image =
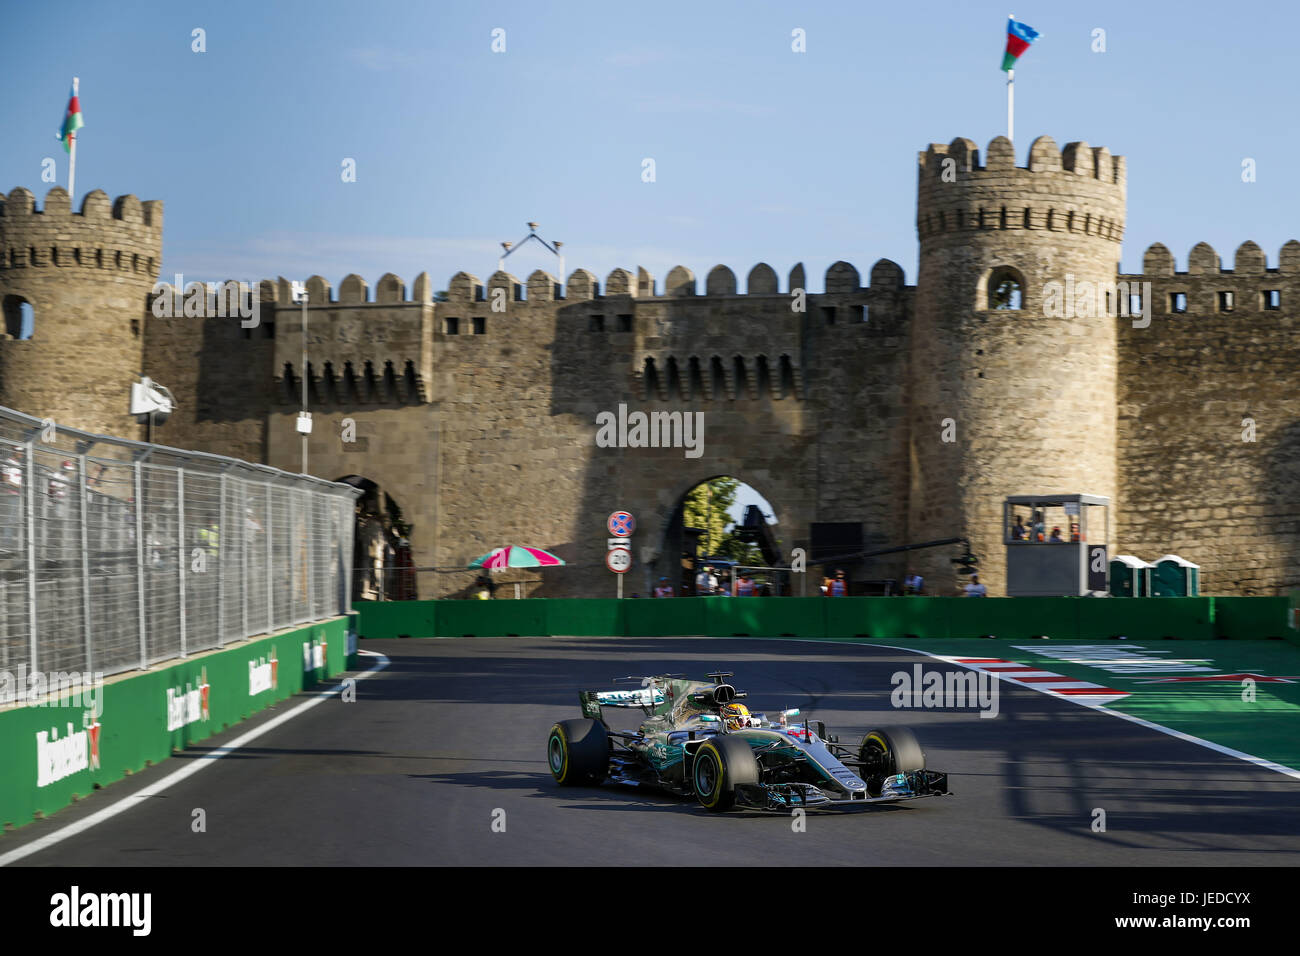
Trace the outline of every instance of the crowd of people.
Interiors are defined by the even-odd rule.
[[[1008,533],[1010,540],[1045,543],[1069,543],[1083,541],[1078,522],[1071,522],[1068,541],[1062,534],[1060,526],[1053,526],[1049,535],[1045,536],[1046,529],[1043,514],[1035,511],[1031,518],[1031,524],[1025,525],[1023,516],[1017,515]]]

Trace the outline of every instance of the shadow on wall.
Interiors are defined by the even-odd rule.
[[[1278,505],[1274,521],[1278,522],[1272,532],[1281,537],[1284,567],[1280,569],[1277,594],[1284,595],[1291,589],[1300,588],[1300,419],[1284,425],[1276,443],[1268,455],[1268,498]]]

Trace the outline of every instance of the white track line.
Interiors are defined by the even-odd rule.
[[[1120,711],[1110,709],[1102,703],[1090,702],[1075,695],[1054,694],[1050,691],[1031,684],[1015,682],[1004,673],[986,671],[1017,687],[1037,690],[1052,696],[1168,735],[1285,775],[1300,781],[1300,770],[1221,745]],[[943,663],[975,670],[975,665],[957,663],[949,660],[945,656],[911,647],[856,641],[779,638],[728,638],[734,640],[782,640],[827,645],[846,644],[896,649],[927,656]]]
[[[0,866],[5,866],[62,842],[112,818],[146,800],[166,790],[272,730],[341,691],[344,685],[340,684],[333,688],[319,693],[223,746],[203,754],[197,754],[192,762],[138,792],[125,797],[117,802],[86,817],[0,856]],[[356,675],[357,681],[372,676],[387,667],[391,662],[384,654],[360,649],[357,654],[377,658],[375,666]]]

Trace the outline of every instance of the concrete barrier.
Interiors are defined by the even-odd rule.
[[[97,686],[6,706],[0,713],[0,820],[6,829],[22,826],[39,816],[50,814],[93,791],[168,758],[175,752],[203,740],[292,695],[344,670],[347,650],[347,618],[341,617],[251,640],[144,671],[118,675]],[[26,681],[19,694],[34,686]]]
[[[888,639],[997,637],[1011,639],[1047,638],[1064,641],[1183,639],[1187,640],[1296,638],[1298,633],[1286,625],[1294,597],[1200,597],[1182,598],[936,598],[740,598],[718,597],[659,599],[539,599],[483,601],[358,602],[359,632],[362,638],[561,635],[668,636],[679,635]]]

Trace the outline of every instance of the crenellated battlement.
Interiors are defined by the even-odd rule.
[[[158,199],[142,202],[133,195],[122,195],[111,201],[105,192],[97,189],[85,195],[80,210],[73,212],[68,192],[58,185],[47,192],[43,207],[38,208],[32,192],[20,186],[5,196],[0,196],[0,269],[11,270],[41,268],[77,269],[94,271],[107,270],[136,274],[144,281],[156,276],[160,264],[164,205]]]
[[[497,289],[503,290],[507,301],[575,301],[622,297],[646,300],[773,296],[787,297],[800,288],[810,295],[836,295],[866,293],[895,294],[905,288],[903,270],[893,260],[881,259],[870,269],[868,285],[863,285],[857,268],[844,261],[835,262],[826,270],[822,294],[807,288],[803,264],[794,265],[788,275],[785,291],[781,291],[777,273],[768,263],[758,263],[747,272],[745,293],[739,292],[736,274],[727,265],[717,264],[705,275],[703,293],[695,273],[687,267],[679,265],[672,268],[663,282],[662,291],[656,292],[655,278],[640,266],[635,276],[626,269],[616,268],[608,274],[603,287],[595,273],[581,268],[572,271],[566,285],[561,286],[556,278],[543,270],[535,270],[525,282],[507,272],[495,272],[485,283],[478,276],[463,271],[455,274],[448,283],[448,302],[463,304],[488,301]]]
[[[1001,135],[990,142],[983,162],[973,141],[958,137],[948,144],[932,144],[918,156],[917,234],[922,241],[974,231],[1035,230],[1098,238],[1118,243],[1122,240],[1125,218],[1126,169],[1124,156],[1113,156],[1106,147],[1091,147],[1085,142],[1071,142],[1061,151],[1050,136],[1039,136],[1031,146],[1026,167],[1016,167],[1014,147]]]
[[[1275,266],[1269,268],[1265,253],[1256,242],[1249,239],[1238,246],[1234,255],[1232,268],[1224,268],[1220,256],[1210,244],[1203,242],[1196,243],[1190,251],[1185,270],[1177,269],[1174,256],[1163,243],[1154,243],[1144,251],[1142,277],[1149,279],[1168,278],[1178,276],[1228,275],[1255,276],[1269,274],[1300,275],[1300,241],[1290,240],[1281,247]]]

